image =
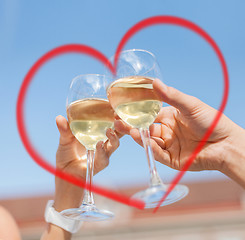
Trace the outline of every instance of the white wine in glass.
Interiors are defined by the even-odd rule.
[[[90,99],[86,99],[80,100],[73,102],[68,106],[67,110],[67,114],[70,127],[73,134],[78,140],[86,149],[91,150],[95,150],[96,144],[100,141],[107,141],[107,136],[105,135],[107,128],[113,128],[114,124],[114,112],[109,102],[105,99],[100,99],[92,98]]]
[[[91,190],[92,184],[94,161],[96,146],[99,141],[105,142],[107,139],[106,132],[108,128],[114,128],[114,112],[109,102],[106,97],[106,80],[104,75],[94,74],[87,74],[85,75],[81,75],[73,79],[70,87],[67,99],[67,115],[70,128],[73,134],[80,143],[86,148],[87,156],[86,187],[82,204],[79,208],[67,209],[62,211],[61,214],[66,217],[83,221],[99,221],[109,219],[115,216],[111,211],[97,209],[95,205],[93,195]]]
[[[150,144],[150,138],[149,127],[154,121],[162,106],[162,103],[159,99],[153,88],[153,80],[157,78],[161,80],[161,73],[154,55],[148,51],[132,49],[121,52],[118,61],[116,76],[113,76],[110,84],[107,89],[107,96],[113,108],[119,117],[130,126],[139,130],[146,154],[150,172],[150,183],[148,188],[135,194],[132,198],[140,199],[145,202],[145,208],[153,208],[157,207],[160,201],[166,193],[169,186],[163,183],[159,176],[155,165],[155,161]],[[183,185],[176,185],[175,187],[162,203],[161,206],[168,205],[181,199],[188,194],[188,188]]]
[[[113,82],[107,90],[108,96],[112,105],[119,117],[125,121],[126,123],[135,128],[148,128],[154,121],[161,108],[162,103],[154,92],[152,84],[153,80],[149,78],[142,76],[129,76],[117,80]]]

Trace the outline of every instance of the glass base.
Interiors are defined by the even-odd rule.
[[[63,210],[61,213],[61,215],[70,219],[78,220],[83,221],[99,221],[108,220],[114,217],[114,215],[112,212],[105,210],[100,210],[94,205],[87,205],[83,204],[80,208],[75,208]]]
[[[161,185],[154,186],[150,187],[147,189],[139,192],[133,195],[132,198],[141,200],[146,203],[145,204],[145,208],[155,208],[158,206],[159,202],[165,194],[167,190],[170,185],[161,184]],[[189,190],[187,186],[181,185],[176,185],[175,187],[170,193],[160,206],[163,206],[171,204],[180,200],[186,196],[188,194]]]

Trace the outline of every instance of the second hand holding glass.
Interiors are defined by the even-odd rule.
[[[155,208],[166,192],[169,186],[164,184],[160,178],[156,169],[155,161],[150,144],[150,138],[149,127],[154,121],[162,106],[162,104],[159,100],[153,89],[153,80],[157,78],[161,80],[161,76],[160,69],[153,54],[144,50],[133,50],[121,51],[118,61],[116,77],[112,80],[117,79],[111,83],[107,89],[107,96],[114,110],[120,118],[130,126],[139,130],[146,154],[150,172],[150,183],[148,188],[135,194],[133,198],[139,199],[145,202],[145,208]],[[188,188],[183,185],[177,185],[161,205],[162,206],[173,203],[185,197],[188,193]]]

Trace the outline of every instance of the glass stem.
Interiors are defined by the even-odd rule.
[[[163,184],[161,179],[159,176],[156,168],[154,156],[151,148],[150,141],[150,133],[148,129],[139,129],[140,133],[144,148],[145,149],[148,162],[150,173],[150,187],[151,187]]]
[[[82,205],[94,205],[94,200],[93,195],[91,190],[93,174],[94,164],[95,151],[93,150],[87,150],[87,164],[86,179],[86,183],[87,189],[85,189],[85,191]]]

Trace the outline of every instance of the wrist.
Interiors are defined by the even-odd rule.
[[[225,151],[224,157],[225,155],[224,162],[221,172],[222,172],[229,177],[245,188],[245,174],[244,176],[245,168],[245,130],[238,126],[237,125],[235,129],[227,141],[226,148],[225,146],[224,153]]]
[[[70,240],[72,235],[73,234],[69,232],[60,227],[55,225],[56,224],[48,223],[47,228],[43,234],[41,238],[41,240],[48,240],[59,239]]]
[[[76,208],[80,206],[81,204],[83,193],[84,192],[83,188],[77,186],[67,181],[57,177],[55,179],[55,189],[54,206],[55,210],[59,212],[66,209],[71,208]]]

